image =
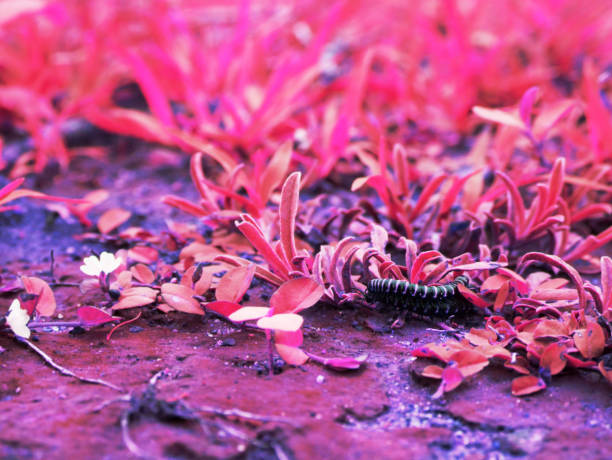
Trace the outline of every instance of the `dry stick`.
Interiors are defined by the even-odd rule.
[[[232,409],[223,409],[210,406],[199,406],[193,409],[201,412],[213,414],[226,418],[233,417],[261,422],[269,422],[282,423],[294,426],[293,422],[282,417],[260,415],[256,414],[236,408]]]
[[[113,384],[100,379],[94,379],[77,375],[76,373],[58,364],[48,355],[42,350],[27,339],[19,337],[16,337],[17,340],[24,343],[34,351],[50,366],[64,375],[69,376],[86,383],[97,384],[105,386],[120,392],[125,391]]]
[[[155,457],[148,453],[137,445],[131,438],[129,430],[129,426],[131,411],[128,409],[122,413],[120,421],[122,432],[122,438],[125,445],[130,452],[137,457],[146,459],[155,458]]]
[[[80,321],[47,321],[49,322],[41,321],[30,321],[27,326],[31,329],[34,329],[48,327],[74,327],[83,326],[83,323]]]

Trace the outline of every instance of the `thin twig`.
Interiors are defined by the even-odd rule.
[[[223,409],[210,406],[200,406],[192,408],[197,411],[217,415],[226,418],[232,417],[261,422],[269,422],[282,423],[294,426],[293,422],[285,418],[281,417],[260,415],[256,414],[236,408],[230,409]]]
[[[124,443],[129,451],[134,455],[140,458],[149,459],[156,458],[145,451],[136,444],[132,439],[130,435],[129,428],[130,419],[131,415],[131,409],[128,409],[123,412],[121,416],[120,421],[122,432],[122,438]]]
[[[79,321],[73,321],[71,322],[67,321],[61,322],[63,321],[50,321],[46,322],[42,321],[30,321],[27,326],[31,329],[41,328],[48,327],[74,327],[83,326],[83,323]]]
[[[68,369],[58,364],[48,355],[42,350],[27,339],[19,337],[15,338],[25,344],[38,354],[46,363],[59,372],[64,375],[72,377],[82,382],[102,385],[118,391],[123,392],[121,388],[113,384],[101,379],[96,379],[80,376]]]
[[[80,283],[59,282],[58,282],[52,282],[48,283],[50,287],[80,287]]]

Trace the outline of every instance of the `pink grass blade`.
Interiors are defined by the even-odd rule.
[[[281,201],[279,207],[280,231],[280,239],[283,251],[289,265],[291,266],[291,262],[297,253],[295,241],[295,223],[297,215],[299,203],[299,195],[301,172],[294,172],[288,177],[283,186],[281,193]]]

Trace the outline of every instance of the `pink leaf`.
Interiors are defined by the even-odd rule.
[[[535,86],[528,89],[523,95],[519,103],[519,112],[521,119],[526,126],[531,126],[531,115],[533,110],[533,106],[537,98],[539,90],[538,87]]]
[[[287,261],[292,261],[297,253],[295,242],[295,222],[297,214],[299,202],[299,193],[301,173],[295,172],[288,177],[283,186],[281,193],[281,201],[279,207],[280,231],[280,238],[283,250]]]

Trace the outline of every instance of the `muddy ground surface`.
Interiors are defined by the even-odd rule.
[[[255,331],[238,329],[217,318],[149,312],[106,339],[110,326],[84,332],[53,329],[36,332],[37,345],[62,365],[83,376],[104,379],[122,388],[119,392],[103,386],[83,383],[52,370],[33,352],[7,334],[0,334],[0,459],[83,458],[134,458],[137,451],[142,457],[187,459],[208,458],[281,459],[346,458],[589,458],[610,458],[612,447],[612,393],[599,374],[571,372],[555,378],[548,390],[529,397],[517,398],[510,395],[511,371],[492,366],[440,400],[431,399],[437,383],[418,377],[410,350],[431,341],[445,339],[445,333],[424,322],[416,320],[393,332],[374,332],[367,322],[384,321],[359,308],[320,305],[306,312],[305,347],[310,352],[335,356],[369,354],[364,370],[338,373],[310,363],[300,368],[284,367],[276,375],[268,375],[265,337]],[[154,166],[138,153],[106,162],[90,159],[75,160],[69,172],[37,184],[43,192],[76,197],[101,186],[114,194],[93,213],[94,221],[104,210],[120,205],[135,212],[129,223],[155,231],[163,230],[165,218],[191,219],[158,202],[166,192],[194,198],[185,157]],[[80,282],[79,262],[94,249],[105,247],[99,242],[80,242],[72,237],[84,231],[79,223],[62,220],[39,203],[21,202],[22,211],[0,214],[0,274],[3,283],[12,283],[18,275],[48,276],[50,250],[55,250],[56,274],[63,282]],[[65,320],[76,319],[76,307],[92,302],[73,287],[55,288],[59,311]],[[15,294],[0,296],[0,311],[4,313]],[[125,311],[125,318],[134,317],[135,311]],[[155,386],[148,383],[157,374]]]

